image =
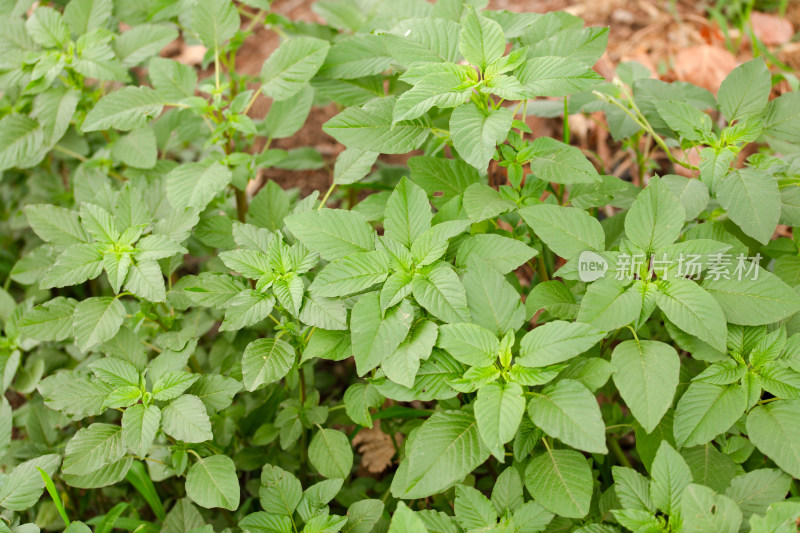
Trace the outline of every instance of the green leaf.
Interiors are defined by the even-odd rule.
[[[220,326],[220,331],[235,331],[255,324],[268,317],[275,303],[275,298],[271,295],[253,290],[246,290],[239,294],[230,302],[230,306],[226,310],[224,322]]]
[[[440,222],[419,236],[412,245],[410,250],[412,258],[418,267],[429,265],[441,258],[445,253],[449,245],[449,240],[465,231],[470,225],[469,220],[449,220],[451,221]]]
[[[351,314],[350,323],[353,351],[358,375],[362,376],[377,366],[397,349],[408,333],[414,316],[413,310],[409,302],[405,300],[395,307],[387,310],[385,314],[381,312],[379,292],[371,292],[361,296],[354,306]]]
[[[527,333],[520,342],[520,358],[516,359],[517,364],[529,367],[543,367],[562,362],[587,351],[605,336],[605,332],[601,331],[590,325],[578,322],[554,321],[539,326]]]
[[[16,324],[23,336],[42,341],[60,341],[69,337],[72,333],[73,313],[78,302],[72,298],[57,297],[35,307],[24,314]]]
[[[132,67],[140,64],[154,56],[158,55],[161,50],[178,37],[177,31],[169,26],[150,24],[141,24],[126,31],[114,41],[114,48],[117,57],[125,67]]]
[[[70,32],[59,12],[49,7],[40,7],[35,9],[26,22],[26,28],[28,33],[33,40],[40,45],[46,48],[61,48],[65,46],[70,39]]]
[[[612,354],[611,363],[614,368],[613,380],[620,393],[636,419],[648,433],[652,432],[671,405],[679,382],[680,360],[674,348],[662,342],[645,340],[639,341],[624,341],[616,346]]]
[[[517,208],[516,203],[507,198],[502,196],[498,191],[493,188],[481,183],[477,183],[469,186],[464,192],[462,200],[464,210],[471,221],[474,223],[489,219],[494,219],[499,215]]]
[[[614,481],[614,491],[623,508],[645,511],[652,513],[656,510],[650,495],[650,487],[648,479],[634,469],[629,467],[613,466],[612,469]]]
[[[800,128],[797,123],[800,118],[800,92],[792,91],[784,94],[770,101],[767,110],[766,117],[764,121],[764,133],[781,140],[789,142],[798,142],[800,139]]]
[[[457,485],[455,491],[456,495],[455,500],[455,516],[457,521],[465,531],[493,528],[497,525],[497,514],[491,503],[481,492],[474,488],[463,485]]]
[[[73,324],[75,340],[81,350],[86,351],[114,337],[118,331],[125,317],[126,312],[124,307],[119,300],[109,297],[92,297],[84,300],[76,305],[73,317]]]
[[[160,409],[154,405],[146,407],[142,404],[136,404],[126,409],[123,414],[122,419],[122,435],[123,441],[129,450],[139,457],[144,457],[148,454],[160,425],[161,415]]]
[[[362,179],[369,173],[376,161],[379,153],[355,148],[349,148],[340,153],[336,160],[334,168],[334,183],[340,185],[346,185],[358,182]]]
[[[546,509],[558,515],[570,518],[581,518],[588,514],[593,490],[592,472],[584,456],[573,450],[556,450],[548,449],[543,453],[536,456],[529,464],[525,472],[525,484],[534,499]]]
[[[601,330],[612,331],[630,324],[638,318],[641,308],[641,293],[636,291],[634,287],[627,288],[615,279],[605,278],[592,283],[589,287],[582,301],[577,320],[588,323]]]
[[[187,391],[188,393],[198,397],[209,411],[219,411],[231,405],[234,396],[241,390],[242,386],[240,382],[232,378],[214,374],[207,374],[201,376]]]
[[[150,80],[157,92],[164,101],[177,102],[188,97],[194,96],[194,91],[197,84],[197,74],[192,67],[171,59],[156,57],[149,61],[147,69]]]
[[[469,263],[463,282],[466,292],[468,306],[473,322],[496,334],[502,334],[519,328],[525,320],[525,310],[514,287],[499,273],[479,260],[473,259]]]
[[[713,296],[696,283],[690,280],[678,278],[672,280],[659,282],[657,286],[656,301],[659,307],[670,321],[689,334],[694,335],[721,351],[725,351],[727,332],[725,316],[722,309]]]
[[[308,453],[309,461],[319,473],[328,478],[347,478],[352,468],[354,455],[350,442],[343,432],[332,429],[320,429],[313,437],[309,446]]]
[[[534,98],[544,96],[561,97],[585,91],[604,79],[583,62],[566,57],[550,56],[534,57],[523,64],[516,73],[517,78],[524,88],[523,94],[524,98]]]
[[[335,262],[330,263],[321,270],[309,287],[309,292],[326,297],[339,297],[358,293],[386,280],[389,274],[389,255],[379,250],[367,252],[358,252],[347,256]]]
[[[244,531],[250,533],[260,533],[264,532],[277,533],[290,533],[292,530],[292,520],[287,516],[281,516],[269,514],[265,512],[255,512],[249,514],[238,523],[239,527]]]
[[[761,468],[734,477],[724,493],[738,505],[746,519],[755,514],[763,515],[771,504],[784,499],[790,488],[792,478],[778,469]]]
[[[272,383],[281,379],[289,372],[295,361],[295,353],[293,347],[282,339],[263,338],[253,341],[246,347],[242,358],[242,377],[245,388],[251,392],[263,385]]]
[[[418,514],[410,509],[401,500],[398,504],[389,526],[388,533],[426,533],[428,530]]]
[[[446,350],[459,361],[469,366],[482,367],[490,366],[495,362],[500,345],[499,341],[492,332],[478,325],[469,323],[456,323],[454,324],[444,324],[439,327],[437,346]]]
[[[643,191],[638,194],[625,219],[625,234],[631,241],[647,253],[651,253],[675,242],[680,235],[686,217],[684,208],[669,188],[660,179],[654,178]]]
[[[25,206],[25,213],[32,230],[43,240],[60,247],[65,247],[75,244],[87,243],[88,239],[86,232],[81,225],[77,212],[60,207],[44,204],[33,204]]]
[[[38,122],[26,116],[18,114],[7,114],[0,122],[0,170],[16,167],[23,168],[36,165],[44,154],[41,150],[44,140],[44,131]]]
[[[781,205],[781,197],[776,179],[770,173],[757,169],[750,168],[735,170],[727,175],[717,186],[717,197],[720,203],[726,210],[731,220],[735,223],[747,234],[763,244],[767,244],[771,239],[780,219]]]
[[[259,125],[259,132],[274,139],[288,138],[294,135],[304,124],[311,108],[314,96],[314,90],[309,86],[305,86],[300,92],[291,99],[273,102],[263,123]]]
[[[438,334],[437,325],[432,321],[423,319],[417,322],[412,326],[408,335],[398,348],[381,363],[381,367],[390,380],[405,387],[412,388],[422,359],[427,359],[430,355]]]
[[[470,64],[479,66],[482,71],[487,65],[504,54],[506,42],[501,26],[493,20],[477,15],[474,9],[469,8],[463,21],[459,41],[459,48],[463,56]]]
[[[65,474],[85,475],[95,471],[104,466],[119,460],[125,455],[125,448],[120,427],[115,425],[96,423],[78,431],[66,446],[64,463],[62,469]]]
[[[709,200],[709,194],[708,187],[700,180],[688,178],[676,175],[668,175],[661,178],[662,182],[669,188],[682,204],[686,212],[686,217],[687,221],[695,219],[707,207]]]
[[[291,517],[301,499],[303,491],[300,481],[292,474],[276,466],[265,464],[261,476],[261,484],[259,490],[259,497],[262,508],[268,513],[278,515]]]
[[[350,505],[347,512],[347,523],[342,530],[342,533],[370,533],[373,527],[378,523],[382,516],[384,508],[384,504],[381,500],[373,499],[365,499],[356,502]]]
[[[113,390],[110,386],[99,380],[91,379],[85,375],[77,375],[70,373],[59,373],[48,377],[38,384],[38,388],[49,408],[58,410],[70,415],[77,419],[100,414],[105,410],[104,401]]]
[[[783,470],[794,477],[800,476],[800,431],[796,418],[797,409],[800,405],[800,400],[780,400],[757,406],[747,416],[747,433],[751,440],[761,452],[767,455]]]
[[[165,433],[178,440],[190,443],[198,443],[213,439],[210,421],[205,407],[197,396],[186,394],[175,399],[162,410],[161,426]]]
[[[277,101],[286,100],[296,95],[317,72],[324,62],[331,47],[327,41],[311,37],[294,37],[283,42],[264,64],[261,73],[263,84],[262,88],[265,94]]]
[[[147,119],[159,115],[163,107],[162,97],[155,91],[147,87],[125,87],[103,97],[86,116],[81,128],[83,132],[105,130],[113,128],[119,130],[128,131],[143,127],[147,123]]]
[[[442,66],[441,71],[433,72],[424,76],[409,90],[401,94],[393,110],[393,121],[409,120],[422,116],[435,106],[441,109],[458,107],[470,98],[475,81],[471,80],[459,66],[447,64]]]
[[[165,301],[166,295],[166,291],[163,278],[159,264],[155,261],[145,260],[141,260],[131,265],[125,287],[128,291],[141,298],[155,302],[161,302]]]
[[[485,461],[489,455],[489,451],[481,441],[474,416],[470,413],[458,411],[445,411],[435,413],[414,432],[406,445],[406,457],[402,462],[392,482],[391,491],[396,498],[411,499],[426,497],[442,491],[463,480],[470,472]]]
[[[571,185],[583,183],[592,184],[599,184],[602,179],[592,164],[578,148],[554,140],[550,138],[540,138],[533,142],[532,147],[538,150],[529,163],[531,170],[535,176],[541,180]]]
[[[711,117],[688,103],[674,100],[662,100],[655,103],[656,108],[659,114],[671,129],[679,134],[679,137],[693,141],[701,141],[712,133],[712,124]]]
[[[383,403],[385,399],[376,388],[373,384],[355,383],[346,389],[343,399],[346,413],[351,420],[360,425],[366,427],[372,427],[372,418],[370,412],[370,408],[379,408]]]
[[[152,128],[145,127],[131,131],[130,133],[118,139],[111,147],[111,153],[113,158],[128,166],[143,169],[149,169],[154,167],[156,163],[158,152],[156,144],[156,137]]]
[[[662,441],[653,461],[651,469],[650,493],[654,506],[666,513],[671,514],[680,508],[683,492],[692,481],[691,472],[685,461],[666,441]]]
[[[717,96],[720,109],[728,122],[741,121],[750,117],[757,116],[763,112],[767,105],[771,88],[771,75],[762,58],[757,58],[749,61],[735,68],[725,79],[720,86]]]
[[[700,153],[700,178],[709,189],[710,193],[715,193],[722,181],[730,170],[730,167],[737,155],[732,150],[728,149],[715,150],[714,148],[703,148]]]
[[[329,78],[350,79],[364,77],[381,73],[391,65],[391,57],[385,48],[383,39],[376,35],[356,35],[341,40],[332,45],[319,72],[320,76]]]
[[[57,454],[46,454],[16,465],[14,469],[4,477],[4,481],[0,488],[0,507],[14,511],[23,511],[38,503],[46,484],[36,468],[42,468],[51,478],[61,463],[61,457]]]
[[[192,12],[191,28],[199,37],[208,48],[212,48],[216,51],[223,43],[232,37],[239,30],[240,20],[237,8],[230,0],[205,0],[194,5]]]
[[[734,501],[727,497],[716,493],[707,487],[693,483],[686,487],[685,496],[681,502],[680,512],[684,522],[683,532],[700,533],[708,531],[713,531],[723,533],[737,533],[740,529],[743,514]]]
[[[595,397],[585,386],[576,381],[564,379],[548,386],[529,400],[528,413],[532,421],[546,433],[573,447],[592,453],[607,453],[605,441],[605,426]]]
[[[728,430],[739,418],[743,413],[747,405],[747,396],[744,389],[737,384],[723,386],[700,382],[692,382],[679,400],[676,408],[673,428],[676,444],[680,447],[688,447],[705,444],[720,434]]]
[[[491,382],[479,388],[474,405],[475,415],[482,440],[500,462],[504,462],[505,458],[504,444],[513,439],[521,422],[525,409],[525,400],[522,387],[515,382],[503,384],[496,382]]]
[[[233,460],[226,456],[220,455],[215,455],[207,458],[198,458],[189,470],[187,474],[185,487],[187,496],[200,506],[207,508],[223,508],[234,511],[238,508],[240,500],[240,488],[235,466]]]
[[[471,185],[480,182],[480,176],[477,170],[464,162],[457,159],[450,159],[427,156],[413,156],[408,161],[408,165],[411,172],[410,179],[425,190],[429,197],[432,197],[434,202],[442,202],[435,205],[441,205],[461,194]]]
[[[188,163],[177,167],[166,175],[166,192],[170,202],[175,208],[190,207],[203,208],[231,182],[232,174],[229,169],[218,162],[209,164],[201,163]]]
[[[682,455],[686,461],[692,473],[693,481],[707,486],[720,493],[724,492],[737,472],[739,467],[730,456],[717,450],[713,444],[709,443],[703,446],[683,450]]]
[[[375,232],[363,216],[355,212],[351,211],[332,209],[324,209],[315,211],[293,214],[286,218],[286,224],[291,233],[310,250],[319,253],[322,258],[327,261],[334,261],[353,253],[371,251],[375,246]]]
[[[459,56],[459,38],[460,28],[458,24],[442,18],[413,18],[406,20],[401,20],[391,31],[383,36],[387,42],[386,47],[389,53],[402,65],[409,67],[419,64],[430,63],[457,63]]]
[[[425,117],[393,123],[393,111],[396,101],[395,97],[376,98],[360,107],[348,107],[323,125],[323,131],[333,137],[349,149],[359,149],[387,154],[406,153],[419,148],[428,136],[430,129],[429,121]]]
[[[491,499],[492,504],[497,512],[501,516],[512,513],[522,505],[524,500],[523,491],[523,483],[520,472],[514,467],[508,467],[497,478],[496,482],[492,490]]]
[[[800,297],[798,293],[772,273],[757,266],[757,279],[755,274],[737,279],[734,265],[727,271],[723,271],[718,280],[708,276],[702,283],[702,287],[709,292],[720,305],[728,322],[743,325],[758,325],[774,323],[789,317],[800,310]]]
[[[79,35],[90,32],[95,29],[104,27],[111,16],[113,8],[113,4],[112,0],[71,0],[65,8],[63,15],[64,21],[69,26],[73,33]]]
[[[419,235],[431,227],[432,212],[427,196],[421,188],[404,177],[398,184],[390,196],[386,206],[384,224],[384,236],[393,239],[409,248]]]
[[[139,373],[135,367],[126,360],[114,357],[105,357],[94,362],[89,366],[96,376],[113,387],[138,386],[140,379]]]
[[[467,103],[456,108],[452,113],[450,119],[450,132],[454,147],[462,159],[474,167],[480,172],[485,171],[495,152],[496,145],[505,140],[511,127],[513,118],[513,111],[509,108],[502,108],[486,112],[479,108],[473,103]]]
[[[465,290],[458,276],[449,264],[441,262],[433,265],[424,271],[416,273],[412,281],[412,292],[415,300],[430,313],[441,320],[447,322],[462,322],[469,319]]]
[[[478,234],[467,238],[459,246],[455,264],[460,267],[466,267],[471,259],[477,258],[481,259],[488,265],[502,274],[507,274],[517,269],[538,254],[537,250],[518,240],[495,234]]]
[[[537,236],[557,254],[566,259],[574,259],[586,250],[601,251],[605,249],[605,235],[603,229],[598,220],[581,209],[570,207],[564,207],[553,205],[541,204],[523,208],[518,212],[527,225],[533,229]]]
[[[182,371],[167,371],[156,378],[152,388],[152,394],[155,399],[161,401],[166,401],[174,399],[180,395],[199,379],[200,375]]]

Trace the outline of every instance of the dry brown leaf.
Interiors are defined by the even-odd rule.
[[[392,465],[392,460],[395,454],[395,449],[390,436],[381,430],[379,423],[375,423],[372,429],[363,429],[353,438],[352,443],[361,456],[361,466],[371,473],[376,474],[383,472]],[[394,436],[399,445],[402,441],[402,435],[398,433]]]
[[[192,66],[197,66],[201,64],[208,48],[202,45],[184,45],[179,54],[172,59],[184,64]]]
[[[785,44],[791,40],[794,34],[794,29],[791,22],[785,18],[770,14],[754,11],[750,18],[755,35],[765,44],[769,46],[773,46]]]
[[[728,51],[720,47],[708,45],[700,45],[683,49],[675,56],[674,63],[675,74],[679,80],[688,82],[703,87],[716,94],[722,82],[731,70],[737,66],[736,58]]]

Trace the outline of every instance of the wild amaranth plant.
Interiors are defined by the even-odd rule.
[[[640,65],[624,63],[607,83],[591,68],[606,48],[607,28],[586,28],[574,15],[490,12],[481,1],[319,1],[314,8],[327,24],[298,23],[272,13],[266,1],[126,2],[83,0],[34,7],[20,0],[1,19],[3,262],[0,430],[2,531],[85,530],[298,532],[643,531],[796,531],[800,469],[800,170],[796,157],[800,103],[793,92],[770,99],[773,78],[761,59],[732,71],[716,96],[688,84],[653,80]],[[324,157],[310,149],[275,150],[271,140],[294,136],[313,107],[333,102],[341,110],[322,129],[347,147],[336,159],[328,192],[304,197],[268,181],[252,198],[247,187],[265,167],[299,169],[324,167]],[[635,151],[638,174],[626,182],[569,143],[569,114],[604,110],[610,134]],[[285,36],[256,78],[236,72],[236,55],[249,32],[263,23]],[[177,36],[206,46],[209,77],[158,52]],[[565,142],[535,134],[524,121],[529,114],[565,115]],[[250,114],[262,93],[274,101],[264,120]],[[405,166],[378,162],[380,154],[412,154]],[[680,154],[699,150],[697,168]],[[690,178],[673,173],[677,165],[695,173]]]

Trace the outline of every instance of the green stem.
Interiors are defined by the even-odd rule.
[[[609,435],[607,440],[608,447],[612,453],[622,466],[629,467],[633,467],[630,461],[624,453],[619,444],[618,440],[612,436]]]
[[[318,211],[322,210],[337,184],[333,183],[326,192],[321,201],[320,200],[320,204],[317,209]]]

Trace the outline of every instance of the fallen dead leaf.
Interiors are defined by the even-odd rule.
[[[737,60],[731,53],[720,47],[708,45],[700,45],[683,49],[677,53],[674,59],[674,71],[679,80],[689,82],[702,87],[716,94],[722,82],[729,72],[737,66]]]
[[[173,58],[177,61],[186,65],[197,66],[201,64],[208,48],[202,45],[185,45],[177,56]]]
[[[381,430],[379,422],[376,422],[372,428],[368,429],[362,429],[353,439],[352,444],[361,456],[361,466],[371,473],[376,474],[381,473],[392,465],[392,460],[395,454],[395,449],[390,436]],[[398,433],[394,436],[399,445],[402,441],[402,434]]]
[[[784,44],[790,41],[794,34],[794,29],[791,22],[785,18],[780,17],[776,15],[753,11],[750,18],[755,35],[765,44],[769,46],[775,46]]]

